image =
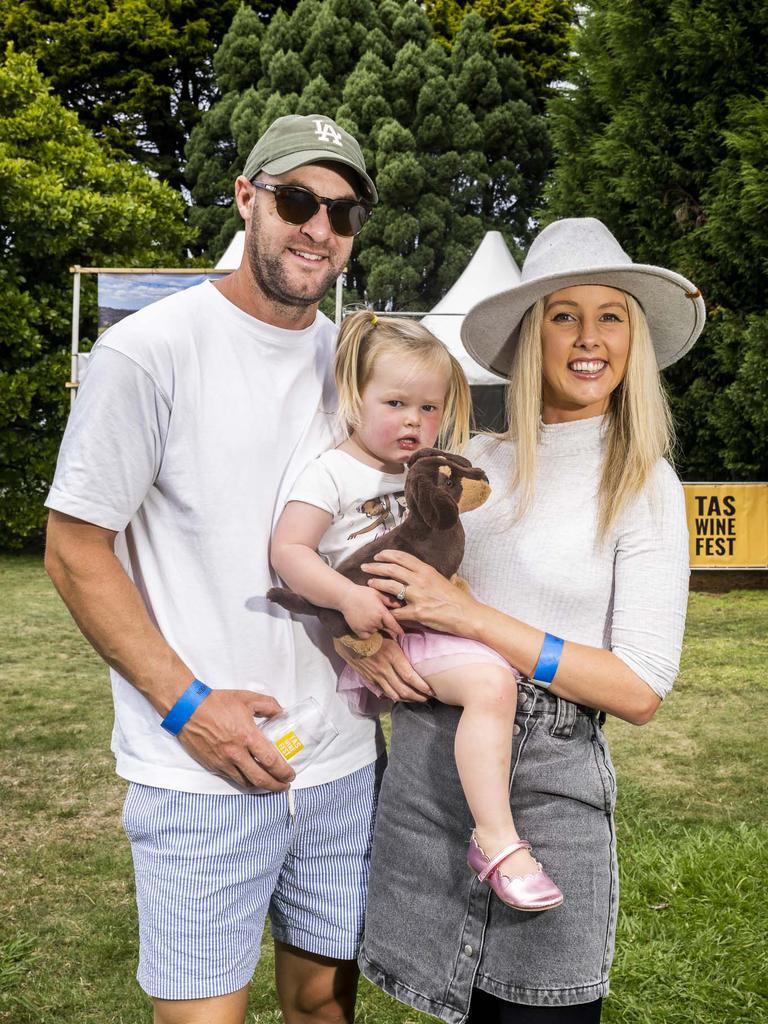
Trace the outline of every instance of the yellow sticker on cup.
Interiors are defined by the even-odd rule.
[[[291,730],[275,741],[275,745],[286,760],[289,760],[304,748],[304,745],[299,738],[295,731]]]

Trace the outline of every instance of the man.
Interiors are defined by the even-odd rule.
[[[277,989],[287,1024],[352,1020],[357,981],[356,952],[362,920],[381,737],[374,721],[354,719],[338,696],[326,639],[313,623],[297,622],[268,606],[263,596],[273,582],[268,561],[269,533],[292,482],[306,462],[333,443],[332,325],[318,310],[319,301],[341,272],[377,197],[357,142],[327,116],[280,117],[257,142],[235,184],[235,200],[245,223],[245,252],[239,269],[227,278],[178,293],[135,313],[105,333],[96,347],[64,437],[48,505],[47,570],[82,631],[110,666],[116,713],[113,744],[119,774],[130,782],[124,818],[134,857],[140,925],[139,982],[154,1000],[155,1024],[242,1024],[266,912],[275,938]],[[311,695],[315,697],[339,735],[293,783],[294,772],[254,722]],[[398,694],[417,698],[422,685],[403,660],[394,664]]]

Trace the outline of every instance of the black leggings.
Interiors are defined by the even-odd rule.
[[[602,998],[589,1003],[564,1006],[530,1006],[508,1002],[480,990],[474,989],[470,1011],[466,1024],[600,1024]]]

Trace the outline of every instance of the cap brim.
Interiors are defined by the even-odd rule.
[[[595,268],[583,273],[562,273],[528,281],[482,301],[469,311],[463,321],[461,331],[462,343],[472,358],[491,371],[508,377],[522,319],[527,311],[536,301],[564,288],[581,285],[599,284],[623,290],[637,299],[644,311],[660,369],[667,367],[687,353],[700,335],[706,319],[706,309],[700,293],[692,283],[680,275],[663,268],[633,263],[628,265]]]
[[[290,154],[263,165],[260,169],[269,174],[278,175],[286,173],[299,167],[314,163],[329,162],[334,162],[342,164],[354,171],[362,185],[362,198],[372,205],[378,203],[378,194],[372,179],[352,161],[341,155],[337,156],[326,149],[321,150],[305,151]]]

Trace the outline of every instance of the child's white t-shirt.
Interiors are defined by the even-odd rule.
[[[334,448],[323,453],[307,465],[295,482],[289,494],[288,501],[299,501],[327,511],[334,519],[318,545],[318,552],[331,567],[335,568],[352,552],[388,532],[402,521],[406,511],[404,496],[405,470],[398,474],[385,473],[363,463],[346,452]]]

